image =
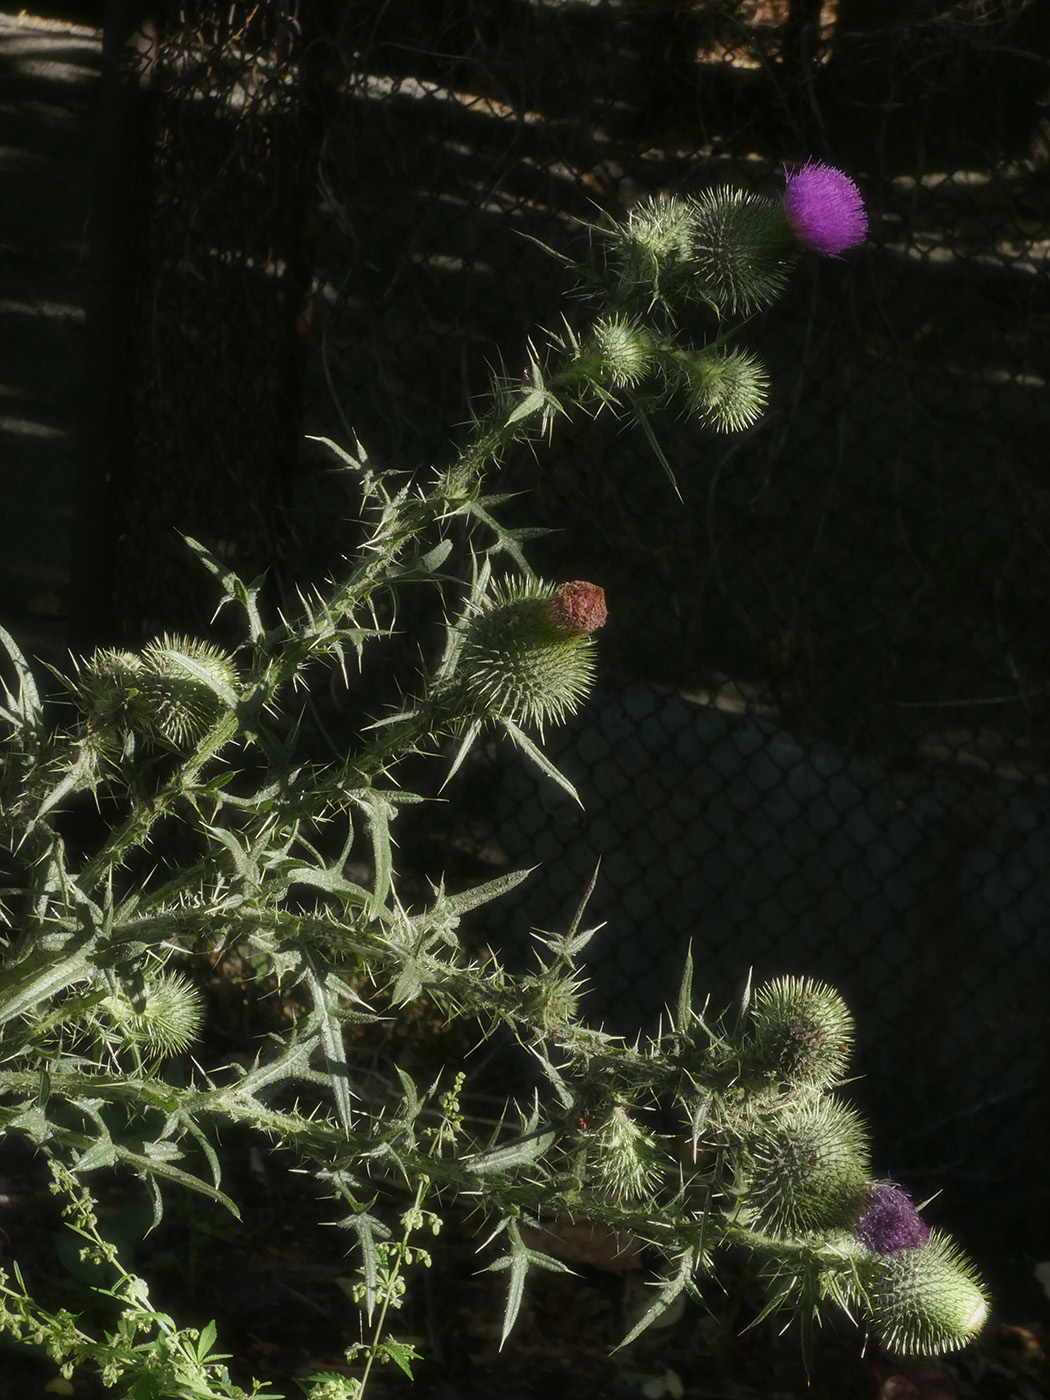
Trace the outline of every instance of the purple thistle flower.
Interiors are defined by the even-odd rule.
[[[929,1240],[930,1229],[922,1220],[907,1193],[901,1188],[891,1183],[877,1183],[871,1187],[868,1200],[854,1227],[854,1237],[869,1251],[882,1255],[890,1254],[902,1249],[914,1248]]]
[[[868,221],[861,194],[852,180],[842,172],[819,161],[810,160],[792,174],[785,169],[784,209],[797,236],[804,245],[823,256],[834,257],[865,240]]]

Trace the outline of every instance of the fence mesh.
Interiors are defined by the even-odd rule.
[[[543,460],[511,459],[502,485],[528,489],[521,518],[554,528],[533,558],[550,577],[601,581],[610,599],[600,694],[553,742],[553,754],[580,788],[582,811],[493,750],[416,850],[432,873],[545,861],[516,901],[501,906],[478,933],[524,957],[528,928],[564,924],[602,859],[589,917],[606,922],[591,969],[595,1012],[620,1031],[650,1024],[673,994],[688,943],[716,1007],[738,994],[747,973],[810,972],[838,984],[859,1014],[861,1086],[895,1172],[932,1173],[1012,1241],[1034,1202],[1009,1191],[1025,1150],[1050,1149],[1046,1013],[1050,960],[1050,650],[1040,601],[1050,596],[1046,256],[1050,241],[1050,7],[1041,0],[905,3],[802,0],[396,0],[268,6],[235,2],[165,7],[141,70],[152,94],[152,173],[142,204],[143,257],[133,337],[138,361],[119,523],[117,602],[127,630],[200,624],[207,589],[181,561],[172,526],[195,534],[247,572],[265,564],[291,583],[333,567],[351,506],[304,432],[363,442],[378,463],[406,467],[442,463],[493,366],[524,364],[528,335],[560,316],[566,276],[537,243],[577,257],[600,210],[620,217],[641,198],[727,180],[773,191],[784,161],[826,157],[855,175],[872,211],[872,239],[855,259],[804,267],[785,299],[749,327],[776,386],[769,414],[749,433],[717,439],[681,422],[659,427],[683,495],[676,500],[646,444],[611,421],[563,431]]]

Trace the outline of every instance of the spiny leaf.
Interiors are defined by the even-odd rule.
[[[366,1312],[369,1322],[372,1318],[377,1300],[378,1282],[378,1270],[376,1248],[376,1240],[389,1238],[390,1230],[375,1216],[371,1216],[362,1205],[340,1221],[342,1226],[356,1236],[361,1256],[361,1271],[364,1279]]]
[[[248,585],[227,565],[197,540],[189,536],[184,536],[186,543],[206,567],[218,580],[227,596],[222,602],[238,602],[246,614],[251,640],[257,643],[266,633],[258,611],[257,601],[262,585],[261,578]]]
[[[533,873],[534,867],[518,871],[506,873],[482,884],[471,887],[454,895],[442,895],[431,912],[435,912],[439,909],[442,917],[449,915],[457,917],[489,903],[517,887]]]
[[[43,709],[33,675],[25,658],[12,637],[6,630],[0,627],[0,642],[8,653],[18,678],[19,688],[17,697],[13,695],[9,687],[4,686],[7,705],[0,708],[0,712],[9,722],[18,724],[33,732],[42,723]]]
[[[555,1143],[556,1135],[553,1131],[536,1133],[463,1159],[463,1164],[472,1174],[479,1175],[497,1171],[502,1172],[537,1161]]]
[[[500,723],[514,744],[547,776],[559,786],[582,808],[583,804],[574,786],[557,768],[525,733],[511,719],[503,718]]]
[[[620,1350],[629,1345],[665,1313],[683,1292],[699,1300],[699,1293],[692,1281],[692,1276],[696,1263],[693,1250],[680,1259],[678,1272],[660,1286],[651,1304],[642,1316],[628,1332],[615,1349]]]
[[[693,1020],[693,968],[691,942],[687,949],[678,999],[675,1029],[681,1034],[688,1034]]]
[[[529,1249],[522,1239],[517,1224],[511,1220],[508,1224],[507,1231],[511,1247],[510,1253],[501,1257],[488,1266],[488,1271],[509,1270],[508,1291],[500,1346],[501,1350],[512,1330],[518,1314],[524,1291],[524,1287],[529,1268],[534,1266],[554,1272],[573,1274],[572,1270],[562,1262],[548,1255]]]
[[[240,1212],[234,1201],[223,1192],[169,1162],[157,1159],[116,1144],[115,1151],[117,1161],[144,1176],[158,1176],[180,1186],[205,1196],[221,1204],[240,1220]]]
[[[94,973],[94,954],[98,938],[92,936],[86,940],[81,939],[66,956],[56,960],[54,950],[36,949],[22,965],[18,976],[8,982],[0,994],[0,1023],[44,1005],[74,983],[91,979]]]
[[[342,1024],[333,1006],[333,998],[328,989],[326,974],[315,955],[307,951],[303,955],[307,970],[305,980],[310,990],[320,1030],[320,1041],[324,1055],[326,1072],[340,1122],[349,1139],[351,1129],[351,1096],[349,1084],[349,1072],[342,1032]]]

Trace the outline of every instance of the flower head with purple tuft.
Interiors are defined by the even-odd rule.
[[[863,1246],[873,1253],[883,1255],[923,1245],[930,1238],[930,1229],[921,1218],[910,1197],[903,1189],[891,1183],[883,1182],[872,1185],[867,1202],[854,1227],[854,1235]]]
[[[868,221],[862,197],[855,183],[844,173],[819,161],[809,160],[801,167],[790,173],[785,166],[784,211],[800,242],[822,256],[837,257],[845,250],[862,242],[867,234]]]

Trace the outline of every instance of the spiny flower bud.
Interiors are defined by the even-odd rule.
[[[819,161],[809,160],[792,174],[785,171],[784,211],[799,243],[824,256],[837,257],[845,250],[863,242],[867,232],[867,216],[861,194],[854,182],[842,172]]]
[[[149,705],[152,725],[157,735],[177,748],[191,744],[201,737],[222,711],[221,692],[230,691],[237,683],[237,672],[231,659],[211,644],[194,639],[164,636],[147,644],[143,650],[142,689]]]
[[[746,1075],[769,1079],[775,1085],[824,1089],[840,1081],[847,1067],[854,1025],[852,1016],[839,994],[828,985],[806,978],[784,977],[759,986],[750,1007],[750,1025],[742,1057],[742,1067]]]
[[[903,1189],[889,1182],[871,1183],[867,1201],[854,1227],[854,1236],[870,1253],[889,1254],[901,1249],[912,1249],[924,1243],[930,1238],[930,1229],[921,1218],[910,1197]]]
[[[621,315],[600,319],[593,328],[592,337],[595,358],[594,371],[599,380],[610,383],[614,388],[630,388],[644,378],[652,363],[653,357],[652,341],[647,332]]]
[[[583,980],[572,975],[560,975],[547,970],[541,974],[526,981],[526,995],[524,1006],[530,1018],[546,1030],[566,1030],[577,1018]]]
[[[795,1236],[850,1228],[866,1193],[869,1176],[867,1139],[862,1121],[853,1109],[837,1100],[826,1098],[786,1108],[779,1117],[757,1132],[750,1144],[752,1171],[744,1202],[753,1209],[758,1227],[772,1234]]]
[[[663,1161],[657,1144],[633,1119],[624,1106],[615,1105],[591,1139],[589,1154],[600,1182],[611,1195],[621,1200],[638,1199],[651,1193],[659,1178]]]
[[[797,251],[790,227],[785,224],[784,212],[773,200],[727,186],[701,193],[691,204],[693,230],[692,253],[695,271],[706,297],[721,311],[734,315],[746,314],[770,303],[782,292]]]
[[[94,736],[116,738],[116,732],[128,728],[138,728],[147,721],[149,705],[142,693],[143,664],[141,658],[133,652],[101,649],[78,665],[76,699]]]
[[[750,426],[761,414],[767,401],[768,375],[760,362],[747,352],[712,346],[701,351],[682,353],[676,357],[679,370],[684,379],[691,410],[706,424],[721,431],[738,431]]]
[[[100,650],[79,667],[77,699],[85,714],[89,730],[96,742],[117,742],[129,731],[153,743],[182,747],[195,742],[222,711],[221,693],[237,685],[237,673],[232,661],[211,644],[191,639],[162,637],[147,644],[141,654],[124,651]]]
[[[952,1242],[933,1230],[925,1243],[913,1248],[904,1248],[888,1254],[874,1254],[859,1263],[858,1270],[874,1332],[891,1351],[903,1354],[931,1354],[961,1348],[975,1337],[988,1317],[988,1296],[973,1266]]]
[[[692,210],[688,202],[673,196],[665,199],[652,199],[642,202],[632,210],[626,221],[598,230],[611,246],[609,261],[616,276],[619,295],[648,308],[654,300],[667,299],[695,279],[692,258],[693,230]]]
[[[595,585],[578,581],[555,587],[532,580],[517,579],[496,586],[491,597],[464,625],[465,633],[454,675],[478,714],[541,726],[549,720],[560,721],[566,712],[573,713],[592,685],[594,672],[594,645],[592,634],[606,619],[603,589]]]
[[[164,973],[147,978],[138,1008],[123,988],[110,996],[101,1004],[103,1009],[113,1023],[135,1044],[152,1055],[168,1056],[180,1053],[198,1037],[202,1016],[200,997],[194,985],[179,973]]]

